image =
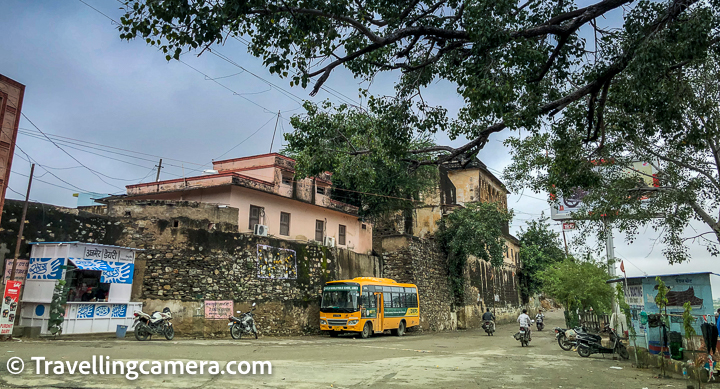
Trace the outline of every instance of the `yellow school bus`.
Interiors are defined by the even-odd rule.
[[[350,280],[339,280],[326,283],[323,289],[320,313],[320,327],[322,331],[329,332],[331,336],[352,332],[360,334],[362,338],[389,330],[395,335],[402,336],[407,328],[419,325],[419,299],[416,285],[398,283],[392,279],[368,277],[360,277]]]

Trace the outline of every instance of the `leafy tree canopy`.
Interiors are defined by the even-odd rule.
[[[371,81],[379,72],[399,71],[395,104],[403,105],[405,100],[422,101],[422,92],[439,79],[453,83],[465,104],[456,117],[437,117],[438,109],[421,104],[412,109],[420,123],[430,118],[430,124],[416,128],[420,132],[446,131],[451,138],[464,137],[468,142],[459,147],[445,147],[416,153],[418,164],[434,164],[458,158],[467,159],[485,145],[490,135],[510,128],[536,131],[553,116],[569,107],[583,111],[589,120],[588,133],[562,133],[568,143],[579,137],[587,142],[602,137],[609,88],[620,83],[652,83],[705,57],[717,43],[719,1],[675,0],[660,1],[598,0],[580,8],[575,1],[518,0],[285,0],[281,1],[255,0],[124,0],[126,11],[118,30],[122,39],[142,38],[160,49],[169,61],[188,51],[219,53],[213,50],[228,39],[243,36],[249,39],[248,52],[262,60],[268,70],[304,88],[313,83],[311,95],[315,94],[338,67],[344,67],[361,80]],[[623,14],[622,26],[607,28],[597,24]],[[637,101],[640,105],[663,103],[643,94]],[[629,128],[630,132],[649,140],[653,133]],[[393,125],[381,130],[393,132]],[[584,39],[594,34],[598,39]]]
[[[583,260],[572,258],[554,264],[548,268],[539,272],[538,277],[542,283],[542,292],[562,303],[567,311],[578,309],[585,310],[592,309],[597,312],[611,312],[613,297],[613,287],[605,282],[611,278],[607,270],[607,264],[598,262],[589,257]]]
[[[297,131],[285,135],[287,146],[284,152],[297,160],[297,175],[302,176],[312,176],[327,171],[333,172],[333,182],[336,187],[332,195],[337,199],[358,206],[361,214],[370,216],[414,207],[420,193],[437,184],[437,170],[429,166],[415,166],[408,149],[435,146],[427,136],[419,136],[410,128],[412,121],[407,115],[407,110],[380,109],[386,105],[383,100],[371,100],[370,111],[360,110],[344,105],[332,109],[327,102],[321,107],[307,102],[305,106],[308,114],[302,117],[293,117],[290,122]],[[407,120],[404,126],[396,127],[391,135],[383,129],[397,116],[403,117],[399,121]],[[366,151],[373,147],[377,152],[371,153]]]
[[[586,220],[583,227],[604,232],[595,222],[608,221],[625,233],[632,241],[642,227],[649,225],[661,233],[665,256],[672,263],[688,259],[688,239],[683,237],[691,220],[699,220],[707,229],[696,232],[693,240],[705,244],[711,254],[717,255],[720,241],[720,160],[720,108],[717,103],[720,98],[720,57],[713,53],[704,61],[691,64],[683,71],[672,71],[660,77],[619,76],[609,88],[600,137],[590,142],[583,142],[582,138],[587,136],[588,117],[582,104],[573,104],[567,108],[564,117],[551,125],[551,130],[507,142],[517,151],[512,165],[506,170],[505,177],[510,187],[516,189],[528,186],[535,191],[546,191],[568,199],[580,188],[587,192],[577,216]]]
[[[564,261],[565,255],[560,243],[558,234],[552,230],[547,218],[542,217],[541,219],[529,221],[526,229],[521,228],[521,231],[518,236],[520,243],[520,258],[522,262],[522,268],[519,273],[520,281],[520,287],[524,297],[531,296],[541,291],[541,282],[537,275],[541,271],[555,263]]]

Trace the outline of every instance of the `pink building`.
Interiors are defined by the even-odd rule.
[[[240,232],[258,233],[257,226],[266,226],[268,235],[284,239],[306,241],[316,241],[364,254],[372,251],[372,226],[358,218],[358,208],[329,198],[332,188],[331,173],[295,181],[295,160],[275,153],[212,162],[215,174],[127,186],[127,199],[183,200],[225,205],[239,209],[238,227]]]

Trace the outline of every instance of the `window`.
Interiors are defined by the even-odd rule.
[[[289,236],[290,220],[290,215],[289,213],[281,212],[280,217],[280,235]]]
[[[173,227],[177,228],[178,226],[179,228],[179,222],[178,220],[174,220],[173,223]]]
[[[249,223],[249,229],[253,229],[255,224],[260,224],[261,215],[264,211],[264,208],[251,205],[250,204]]]
[[[318,194],[325,195],[325,188],[323,187],[316,187],[316,193]]]
[[[292,178],[287,176],[283,176],[281,182],[285,185],[292,185]]]
[[[362,224],[362,227],[360,227],[364,230],[368,229],[367,228],[366,224]]]
[[[338,244],[341,245],[345,245],[346,243],[346,226],[344,225],[339,225],[339,231]]]
[[[316,220],[315,236],[315,240],[319,242],[323,242],[324,232],[324,221],[320,220]]]
[[[393,306],[392,300],[393,294],[391,293],[384,292],[383,295],[384,304],[384,308],[392,308]]]

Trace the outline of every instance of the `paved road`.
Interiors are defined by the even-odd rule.
[[[616,361],[596,355],[589,358],[581,358],[574,352],[564,352],[557,346],[552,331],[535,332],[530,347],[524,348],[510,336],[518,329],[515,325],[500,325],[495,337],[488,337],[480,330],[439,333],[414,333],[400,338],[387,335],[364,340],[347,337],[334,338],[317,336],[311,337],[244,339],[238,341],[177,339],[173,341],[157,340],[145,342],[112,339],[88,341],[32,341],[0,343],[0,387],[17,387],[113,388],[118,387],[194,388],[223,388],[234,387],[263,388],[614,388],[633,388],[686,387],[681,380],[656,380],[651,371],[633,369],[628,361]],[[35,374],[36,363],[30,357],[42,357],[63,362],[90,361],[93,355],[109,356],[112,361],[146,360],[157,361],[186,361],[195,360],[218,361],[221,369],[226,369],[228,361],[271,361],[272,375],[238,375],[222,374],[142,376],[132,382],[121,375],[53,375]],[[22,374],[12,375],[6,371],[6,361],[14,356],[24,360],[25,370]],[[548,320],[548,328],[563,324],[558,315],[552,315]],[[231,363],[233,371],[238,367]]]

